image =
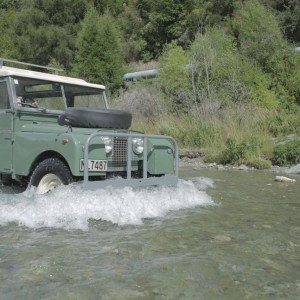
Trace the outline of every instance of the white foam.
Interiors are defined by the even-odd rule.
[[[90,219],[108,221],[120,225],[139,225],[143,223],[143,219],[150,218],[163,217],[169,212],[199,206],[205,206],[214,204],[212,200],[205,191],[206,187],[212,185],[212,181],[206,178],[199,178],[193,182],[190,180],[180,180],[176,187],[165,187],[142,189],[135,190],[129,187],[121,189],[103,189],[95,191],[85,191],[78,185],[65,186],[57,189],[46,195],[37,195],[28,191],[22,194],[12,195],[4,194],[0,195],[0,225],[4,226],[14,222],[21,226],[25,226],[31,228],[49,227],[53,228],[80,229],[84,230],[88,229]]]

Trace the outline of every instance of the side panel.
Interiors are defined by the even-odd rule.
[[[15,137],[14,154],[15,159],[14,162],[14,173],[17,175],[28,176],[30,172],[32,165],[38,156],[47,151],[52,151],[57,153],[64,157],[68,164],[70,168],[73,175],[78,176],[79,162],[79,157],[83,157],[83,153],[80,148],[81,147],[76,146],[76,142],[69,135],[65,134],[48,133],[18,132]],[[64,144],[61,142],[65,139],[68,139],[68,143]]]
[[[13,131],[12,124],[12,114],[6,111],[10,108],[10,98],[7,81],[2,79],[0,82],[0,172],[7,173],[11,173],[12,169],[12,129]]]
[[[174,172],[174,148],[172,144],[168,141],[167,140],[151,139],[148,143],[148,172],[152,175],[162,175],[173,174]]]
[[[80,161],[83,157],[83,148],[85,136],[79,134],[55,132],[54,127],[52,132],[50,125],[47,132],[37,132],[33,130],[25,132],[21,130],[16,132],[15,136],[14,151],[14,175],[28,176],[30,172],[32,165],[38,156],[39,156],[43,153],[50,151],[60,154],[66,161],[71,171],[74,176],[83,176],[83,172],[80,172]],[[103,145],[91,145],[91,150],[90,159],[108,159]],[[92,175],[105,175],[105,173],[95,173]],[[39,127],[39,124],[34,125]]]

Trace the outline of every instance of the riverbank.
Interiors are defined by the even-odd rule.
[[[206,163],[204,160],[205,156],[202,152],[196,151],[182,151],[180,154],[180,158],[179,167],[189,167],[193,169],[193,170],[206,169],[229,170],[252,171],[267,171],[273,173],[296,174],[300,174],[300,164],[289,167],[284,167],[273,165],[267,169],[259,169],[252,167],[246,166],[245,164],[237,165],[232,165],[228,164],[226,165],[215,163],[216,162],[210,163]]]

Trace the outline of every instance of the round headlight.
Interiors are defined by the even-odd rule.
[[[142,154],[144,150],[144,143],[143,139],[139,138],[133,138],[132,140],[132,144],[134,153],[138,154]]]
[[[106,153],[110,153],[112,151],[113,147],[113,141],[111,137],[105,136],[103,137],[101,137],[101,139],[103,143],[105,146],[105,151]]]

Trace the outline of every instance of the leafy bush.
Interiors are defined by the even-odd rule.
[[[299,59],[296,54],[292,51],[293,46],[284,37],[277,19],[271,10],[264,6],[257,0],[248,0],[241,4],[238,10],[234,13],[234,17],[231,21],[233,31],[239,46],[240,53],[248,58],[257,62],[264,72],[270,74],[270,81],[273,89],[277,95],[277,99],[281,102],[286,102],[287,105],[292,105],[294,101],[300,97],[300,78]]]
[[[280,136],[284,136],[293,133],[300,135],[300,110],[296,109],[295,113],[287,113],[283,111],[279,112],[278,111],[274,112],[267,118],[265,122],[268,124],[268,129],[272,135],[276,137]]]
[[[280,52],[282,54],[282,47],[287,44],[281,32],[279,24],[275,17],[270,10],[261,4],[260,4],[258,0],[248,0],[241,4],[238,10],[234,13],[234,17],[231,22],[235,35],[237,36],[241,51],[248,57],[257,61],[267,72],[274,71],[274,65],[273,58]]]
[[[296,140],[285,144],[279,145],[274,148],[274,156],[272,160],[273,164],[276,165],[283,166],[295,164],[300,163],[300,140]]]
[[[232,138],[228,138],[226,142],[226,148],[223,152],[220,157],[220,161],[222,164],[226,164],[243,163],[253,157],[257,156],[260,147],[259,142],[257,138],[253,136],[248,140],[243,140],[243,141],[239,143],[234,139]]]
[[[163,93],[165,97],[169,104],[169,110],[174,112],[181,111],[187,111],[190,106],[190,100],[189,93],[190,95],[191,86],[189,80],[189,70],[187,67],[188,62],[188,58],[186,54],[181,47],[174,44],[168,45],[160,58],[160,65],[161,69],[159,75],[159,79]]]
[[[234,37],[228,34],[222,28],[212,28],[204,34],[197,36],[191,47],[190,56],[192,71],[192,75],[193,97],[202,109],[204,102],[234,103],[251,101],[262,107],[274,108],[276,105],[276,96],[274,92],[270,90],[270,83],[269,79],[255,62],[242,55],[238,50]]]
[[[247,166],[252,167],[259,170],[270,169],[272,165],[270,160],[268,160],[260,158],[253,158],[246,162]]]

